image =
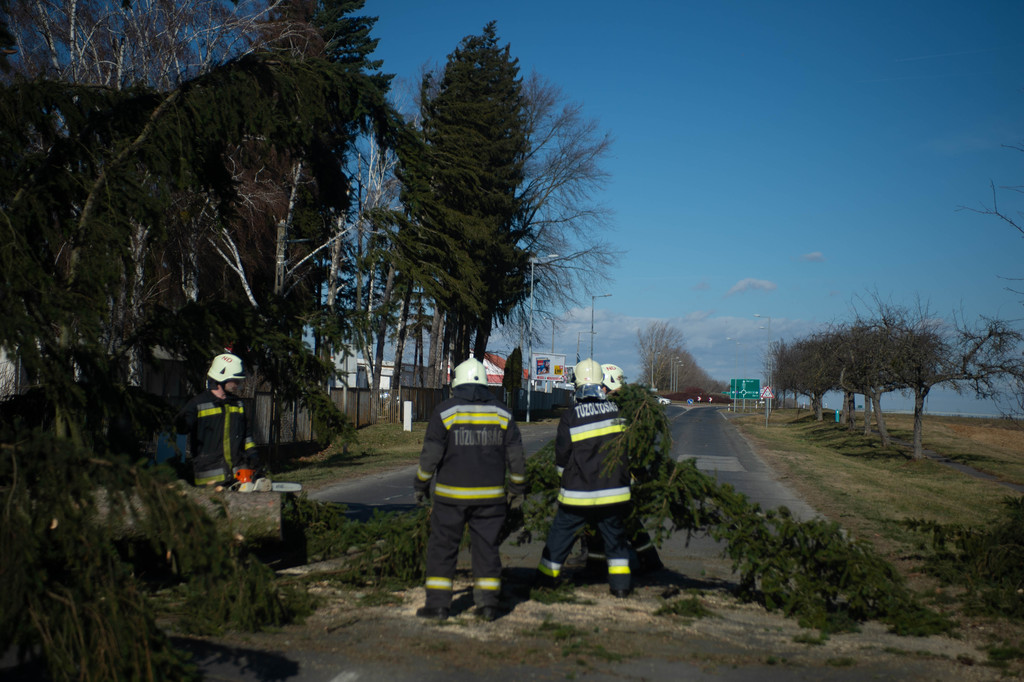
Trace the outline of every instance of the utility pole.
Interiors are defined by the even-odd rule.
[[[591,332],[590,349],[590,359],[593,360],[594,348],[593,350],[594,340],[594,310],[596,298],[610,297],[613,294],[609,294],[597,295],[592,295],[592,314],[591,327],[590,334]]]

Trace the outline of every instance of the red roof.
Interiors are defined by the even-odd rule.
[[[489,385],[501,385],[503,381],[506,360],[499,356],[489,353],[485,353],[484,360],[484,364],[487,371],[487,380]]]

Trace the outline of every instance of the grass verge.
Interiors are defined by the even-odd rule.
[[[928,534],[911,530],[906,520],[921,520],[944,526],[976,529],[958,549],[972,548],[986,552],[981,543],[987,532],[1006,523],[1007,498],[1018,498],[1019,494],[999,483],[980,479],[930,459],[913,460],[909,446],[899,444],[883,449],[877,434],[864,436],[862,425],[853,431],[833,422],[816,422],[804,412],[776,411],[768,428],[762,415],[737,418],[734,422],[780,478],[828,519],[840,523],[851,536],[869,543],[907,578],[908,585],[930,601],[934,607],[956,619],[963,629],[986,634],[989,641],[987,666],[998,668],[1008,675],[1024,676],[1024,623],[1015,618],[980,613],[978,599],[985,594],[985,586],[941,583],[925,569],[936,564]],[[1007,421],[925,416],[924,448],[1015,483],[1024,468],[1024,442],[1019,428]],[[912,439],[912,416],[896,415],[886,418],[891,434],[898,439]],[[1019,534],[1008,537],[997,553],[1017,551]],[[953,562],[954,566],[969,567],[972,556],[964,555],[964,564]]]
[[[404,431],[402,424],[382,424],[363,427],[358,430],[356,443],[336,442],[321,450],[310,452],[299,452],[285,458],[272,474],[274,478],[301,483],[306,490],[313,491],[324,486],[339,482],[416,464],[422,447],[426,426],[425,422],[412,423],[412,431]]]
[[[813,421],[806,411],[780,410],[773,413],[771,424],[765,429],[763,417],[752,415],[734,420],[748,439],[757,446],[759,453],[784,481],[827,518],[840,523],[852,534],[873,544],[884,555],[899,557],[915,553],[921,542],[920,535],[905,528],[901,522],[910,519],[921,519],[946,524],[982,525],[990,522],[999,511],[1002,499],[1013,491],[1003,486],[972,477],[932,460],[913,460],[907,447],[897,446],[882,449],[878,435],[864,436],[861,428],[851,432],[840,424]],[[983,445],[961,437],[954,442],[946,434],[937,439],[929,438],[928,433],[949,428],[947,421],[957,418],[925,417],[926,447],[936,447],[941,454],[983,451]],[[1004,448],[998,452],[990,451],[990,458],[1011,464],[1013,454]],[[901,420],[898,416],[888,420],[898,428]],[[1024,448],[1018,448],[1017,457],[1024,460]]]

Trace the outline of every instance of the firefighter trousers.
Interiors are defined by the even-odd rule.
[[[551,579],[559,578],[563,564],[568,556],[579,533],[585,524],[592,523],[596,525],[604,541],[605,553],[608,569],[608,586],[614,590],[627,590],[631,588],[630,560],[630,549],[623,520],[628,510],[627,505],[617,504],[608,506],[580,507],[560,505],[551,526],[539,568],[541,575]]]
[[[502,570],[498,540],[506,515],[506,504],[474,505],[449,504],[435,500],[431,513],[431,526],[426,559],[426,608],[449,608],[452,600],[454,578],[459,550],[465,527],[469,527],[472,567],[474,582],[473,596],[476,607],[498,607],[500,599],[501,575]]]

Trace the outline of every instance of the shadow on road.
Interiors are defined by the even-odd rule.
[[[237,679],[255,680],[259,682],[277,682],[297,677],[300,671],[300,663],[280,654],[262,650],[221,645],[190,638],[173,637],[172,642],[175,647],[191,654],[193,662],[197,664],[209,675],[218,670],[228,670]]]
[[[345,503],[346,509],[345,516],[351,519],[363,522],[370,520],[376,510],[382,513],[403,513],[415,511],[418,505],[414,504],[405,503],[385,504],[377,504]]]

